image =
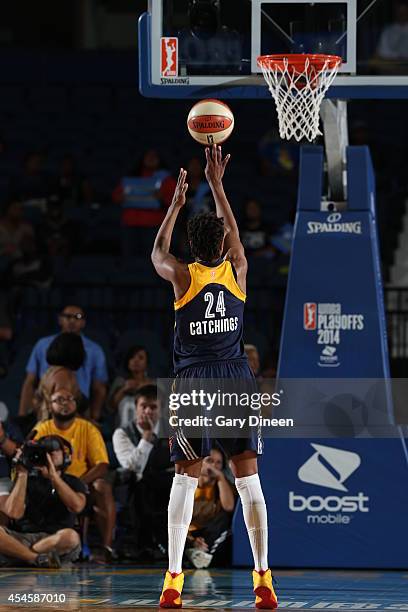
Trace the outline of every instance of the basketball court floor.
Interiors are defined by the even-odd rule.
[[[79,566],[74,568],[52,572],[48,570],[8,569],[0,574],[0,610],[42,610],[46,608],[64,610],[145,610],[156,608],[162,584],[163,569],[144,569],[126,566],[106,567]],[[279,609],[302,610],[408,610],[408,572],[384,572],[296,570],[276,570],[277,590],[280,601]],[[240,610],[254,609],[254,601],[251,595],[251,570],[215,570],[187,570],[183,598],[183,609]],[[9,598],[13,593],[15,602],[25,594],[40,595],[41,603],[13,603]]]

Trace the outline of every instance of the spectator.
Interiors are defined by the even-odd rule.
[[[90,417],[95,420],[99,420],[106,395],[106,385],[108,378],[105,355],[101,347],[86,337],[82,332],[85,326],[86,317],[82,308],[74,305],[67,305],[59,316],[59,323],[62,331],[80,334],[84,345],[86,357],[84,364],[77,372],[78,383],[82,393],[89,401]],[[39,380],[48,368],[46,356],[48,348],[56,336],[52,335],[39,340],[34,347],[28,362],[26,370],[27,374],[22,389],[19,412],[21,416],[28,414],[33,408],[33,395]]]
[[[248,361],[249,366],[256,379],[258,377],[260,369],[260,359],[258,350],[256,346],[252,344],[244,344],[244,348]]]
[[[223,470],[224,458],[219,448],[213,448],[208,457],[204,458],[197,488],[195,493],[193,514],[186,545],[186,555],[195,568],[205,568],[209,566],[217,549],[226,539],[232,518],[235,502],[232,486],[225,476]]]
[[[79,246],[81,233],[79,225],[66,217],[62,200],[56,195],[52,195],[47,200],[47,205],[45,217],[37,229],[37,233],[39,244],[42,245],[44,252],[51,257],[60,256],[68,257],[79,250]]]
[[[77,478],[64,472],[70,458],[70,449],[66,443],[57,436],[49,436],[40,440],[59,444],[59,448],[47,454],[47,465],[28,470],[21,462],[17,465],[15,482],[11,493],[7,496],[3,511],[12,520],[11,528],[0,527],[0,566],[14,565],[16,561],[39,567],[58,568],[63,563],[77,560],[81,549],[79,536],[73,528],[76,515],[84,510],[86,502],[86,486]]]
[[[53,188],[63,206],[76,207],[83,204],[88,205],[92,203],[93,199],[93,190],[91,184],[85,177],[81,175],[76,166],[74,157],[69,154],[65,154],[62,160],[59,173],[53,181]]]
[[[43,421],[48,420],[51,416],[50,410],[51,400],[51,396],[61,389],[68,390],[77,400],[79,406],[81,395],[74,371],[62,366],[51,365],[41,379],[38,388],[35,393],[34,401],[36,405],[37,421]],[[31,426],[35,426],[35,421]]]
[[[137,345],[129,348],[125,354],[123,366],[124,376],[118,376],[114,381],[110,390],[108,401],[108,407],[113,411],[118,412],[118,420],[121,427],[124,427],[133,421],[134,413],[134,396],[136,391],[141,387],[154,382],[147,374],[148,360],[148,354],[146,349],[142,346]]]
[[[76,371],[80,369],[85,362],[86,356],[84,345],[81,335],[74,332],[62,332],[53,339],[48,348],[46,354],[46,359],[49,366],[62,366],[76,372]]]
[[[209,212],[213,208],[212,203],[212,199],[210,189],[207,181],[205,178],[203,165],[201,159],[197,157],[193,157],[188,161],[187,170],[188,181],[189,187],[187,195],[186,193],[187,205],[186,209],[190,217],[203,212]]]
[[[408,59],[408,3],[405,1],[397,1],[394,5],[394,21],[385,27],[382,31],[377,49],[377,59],[395,63],[402,60],[406,62]],[[398,71],[395,64],[390,72]]]
[[[115,555],[112,549],[113,533],[116,520],[116,513],[111,484],[106,479],[109,463],[106,447],[98,428],[88,421],[77,416],[77,399],[68,389],[61,388],[50,396],[48,402],[48,409],[53,417],[36,425],[34,438],[38,439],[46,435],[58,435],[69,442],[73,450],[72,461],[66,473],[78,477],[89,488],[91,495],[91,502],[95,510],[97,523],[102,537],[105,560],[109,561],[114,559]]]
[[[187,222],[189,218],[201,212],[208,212],[214,207],[210,189],[204,175],[204,169],[200,158],[196,157],[192,157],[189,161],[187,167],[188,185],[189,183],[188,191],[186,195],[186,205],[181,209],[175,230],[176,234],[175,241],[178,246],[178,255],[184,258],[188,258],[190,254],[188,248],[187,229]]]
[[[50,186],[49,178],[43,169],[43,155],[37,151],[27,153],[22,171],[12,184],[13,193],[16,189],[24,201],[40,200],[41,204],[48,197]]]
[[[6,371],[1,368],[6,368],[9,356],[8,345],[13,336],[12,318],[10,310],[9,297],[4,289],[0,290],[0,371]]]
[[[275,250],[271,244],[272,231],[265,224],[262,220],[262,211],[260,203],[254,199],[248,199],[245,203],[243,220],[240,229],[241,240],[247,255],[259,256],[271,258],[275,257]]]
[[[165,167],[156,149],[149,149],[144,154],[141,160],[120,183],[115,189],[112,196],[114,202],[122,205],[121,229],[122,241],[122,257],[137,255],[145,256],[151,250],[157,228],[163,220],[167,209],[171,202],[176,184],[173,178]],[[139,181],[133,181],[136,177]]]
[[[160,435],[160,425],[161,409],[156,385],[146,385],[138,390],[134,399],[134,414],[132,422],[126,427],[116,429],[113,435],[113,448],[121,467],[132,472],[134,476],[133,485],[129,502],[141,537],[140,546],[151,544],[152,534],[154,542],[165,544],[167,537],[167,511],[168,501],[174,470],[170,460],[168,449],[168,440]]]
[[[260,141],[258,147],[259,172],[261,176],[270,177],[278,177],[282,180],[276,185],[279,193],[287,190],[291,193],[295,193],[297,183],[296,176],[298,167],[299,147],[289,142],[282,141],[276,129],[272,129],[263,136]]]
[[[7,419],[5,422],[0,422],[0,512],[4,512],[4,507],[7,497],[10,493],[12,486],[11,477],[11,460],[15,454],[17,449],[23,442],[23,437],[18,426]]]
[[[12,260],[16,260],[23,257],[24,247],[27,242],[34,242],[34,231],[32,225],[24,220],[22,201],[16,196],[12,196],[7,201],[3,211],[3,215],[0,221],[0,256],[5,256]]]
[[[270,366],[261,372],[261,365],[259,353],[257,347],[252,344],[245,344],[244,349],[248,359],[249,366],[255,376],[260,392],[272,394],[275,390],[275,384],[274,380],[276,376],[276,369],[274,369]],[[263,406],[262,411],[262,416],[270,416],[270,412]]]

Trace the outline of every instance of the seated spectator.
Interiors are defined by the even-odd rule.
[[[42,222],[37,229],[38,242],[42,246],[43,252],[51,257],[60,256],[68,257],[77,252],[79,249],[81,234],[81,229],[79,225],[66,217],[64,210],[64,204],[58,195],[52,195],[47,200],[46,214]]]
[[[121,227],[122,245],[122,256],[126,257],[134,255],[146,256],[151,251],[157,229],[164,219],[166,211],[172,200],[176,184],[175,180],[166,169],[156,149],[149,149],[144,154],[141,160],[121,181],[112,194],[112,198],[115,203],[122,205]],[[146,179],[144,190],[141,190],[141,185],[132,185],[132,178]],[[144,192],[144,195],[140,194],[140,190]]]
[[[275,389],[274,379],[276,375],[276,370],[272,372],[271,370],[261,372],[261,365],[259,353],[257,347],[252,344],[245,344],[244,349],[248,359],[248,364],[254,375],[258,384],[258,387],[261,392],[272,394]],[[266,417],[269,413],[264,407],[262,410],[262,415]]]
[[[52,281],[52,270],[49,259],[43,254],[39,253],[38,245],[36,240],[26,239],[22,244],[22,252],[20,257],[12,262],[9,270],[11,283],[15,283],[29,285],[44,288],[48,288]]]
[[[177,255],[187,259],[190,255],[186,228],[188,219],[201,212],[207,212],[215,208],[214,206],[209,186],[204,174],[204,168],[201,159],[197,157],[192,157],[187,164],[188,190],[186,194],[186,205],[181,208],[175,230],[175,240],[178,250]]]
[[[51,417],[50,408],[52,395],[62,389],[68,390],[77,400],[78,406],[81,400],[81,394],[74,371],[71,369],[61,366],[51,365],[42,377],[35,393],[34,400],[36,408],[36,418],[32,425],[33,427],[37,421],[43,421],[47,420]]]
[[[74,157],[69,154],[65,154],[62,160],[60,169],[58,174],[52,181],[52,185],[53,191],[57,194],[58,198],[64,206],[71,207],[75,207],[83,205],[90,205],[93,201],[93,190],[89,180],[84,177],[77,169]]]
[[[282,141],[276,129],[268,131],[260,140],[258,148],[259,172],[261,176],[270,177],[278,177],[282,180],[277,185],[278,192],[288,190],[292,193],[296,193],[297,183],[296,177],[298,168],[299,147],[289,142]]]
[[[7,419],[5,422],[0,422],[0,512],[4,512],[4,505],[8,495],[9,495],[12,487],[11,476],[11,461],[15,454],[18,448],[23,442],[23,436],[18,426]]]
[[[260,203],[254,199],[248,199],[245,203],[242,223],[240,225],[240,234],[242,243],[248,256],[252,256],[273,258],[275,255],[275,250],[271,243],[272,230],[262,221],[262,211]]]
[[[47,363],[51,366],[62,366],[76,372],[82,367],[86,358],[86,354],[84,344],[81,335],[74,332],[63,332],[54,337],[47,350],[46,355]]]
[[[58,435],[69,442],[73,450],[71,463],[66,473],[75,476],[90,488],[92,506],[96,513],[96,519],[103,541],[103,548],[105,560],[110,561],[114,559],[115,555],[112,547],[113,535],[116,519],[116,513],[111,484],[106,479],[109,463],[106,447],[100,432],[92,423],[77,416],[77,400],[70,390],[61,388],[45,399],[48,403],[48,409],[52,416],[50,419],[37,424],[33,432],[35,439],[50,435]]]
[[[218,547],[226,540],[231,523],[235,502],[232,486],[223,473],[224,456],[218,448],[213,448],[209,456],[203,459],[201,472],[195,494],[192,522],[189,528],[186,545],[186,555],[195,568],[205,568],[209,566]]]
[[[116,377],[109,392],[108,403],[109,409],[118,413],[118,419],[120,427],[124,427],[133,421],[134,413],[134,398],[135,394],[140,387],[153,383],[147,374],[148,360],[148,354],[146,349],[142,346],[137,345],[129,348],[125,355],[123,366],[124,376],[120,376]]]
[[[0,372],[5,373],[7,368],[7,364],[9,357],[8,343],[10,342],[13,336],[13,329],[9,295],[5,290],[0,289]]]
[[[39,201],[43,203],[49,194],[50,186],[50,182],[49,177],[43,168],[44,156],[38,151],[28,152],[25,158],[23,167],[21,172],[11,184],[11,189],[18,192],[21,196],[22,200],[26,202],[29,201]]]
[[[65,470],[70,460],[70,447],[56,435],[41,437],[41,442],[52,442],[60,448],[47,453],[47,465],[31,467],[24,457],[24,449],[19,452],[19,461],[16,468],[16,476],[13,488],[4,503],[3,511],[12,521],[10,527],[0,527],[0,566],[15,565],[16,561],[25,564],[46,568],[59,568],[62,563],[75,561],[79,556],[81,548],[79,536],[73,528],[76,515],[84,510],[86,503],[86,486],[76,477],[66,474]]]
[[[256,346],[252,344],[245,344],[244,349],[248,360],[248,364],[256,379],[258,377],[260,369],[260,359],[258,350]]]
[[[187,168],[188,183],[189,187],[186,195],[187,209],[189,216],[193,216],[202,212],[209,212],[213,207],[213,203],[209,186],[204,174],[204,168],[201,159],[197,157],[193,157],[189,160]],[[185,210],[184,206],[182,210]]]
[[[3,214],[0,220],[0,256],[8,257],[11,260],[16,260],[22,257],[24,244],[28,242],[34,242],[34,230],[31,224],[24,220],[23,206],[21,201],[17,196],[13,196],[8,199],[3,210]]]
[[[404,1],[399,1],[394,4],[394,21],[385,27],[382,31],[377,49],[377,59],[384,60],[390,64],[390,72],[398,73],[398,69],[395,65],[398,61],[402,61],[406,63],[408,59],[408,2]],[[385,69],[384,63],[380,65]]]
[[[108,380],[108,376],[105,356],[102,348],[96,343],[87,338],[82,332],[85,326],[85,314],[82,308],[74,305],[67,305],[59,316],[59,323],[62,331],[81,335],[85,350],[86,358],[84,364],[77,370],[77,380],[82,393],[89,401],[89,409],[91,418],[96,421],[99,419],[106,396],[106,384]],[[56,336],[52,335],[41,339],[35,344],[26,368],[27,375],[23,384],[20,401],[19,415],[24,416],[33,410],[33,398],[38,382],[49,366],[46,356],[48,348]]]
[[[113,448],[121,467],[132,472],[134,476],[133,485],[129,503],[132,507],[136,530],[139,526],[139,547],[148,546],[154,542],[164,545],[167,540],[167,508],[174,470],[170,460],[167,437],[160,435],[160,425],[161,409],[156,385],[147,385],[138,389],[134,399],[134,414],[132,422],[126,427],[116,429],[113,435]]]

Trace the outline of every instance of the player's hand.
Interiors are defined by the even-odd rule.
[[[224,175],[225,169],[230,159],[230,154],[226,155],[226,157],[222,160],[222,151],[221,146],[214,145],[210,148],[206,146],[205,152],[207,163],[206,162],[205,175],[207,180],[209,184],[219,184],[222,180]]]
[[[181,168],[179,174],[177,183],[171,204],[180,209],[185,204],[186,200],[186,194],[188,187],[188,183],[186,183],[187,171]]]

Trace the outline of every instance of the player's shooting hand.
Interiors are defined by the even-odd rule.
[[[226,157],[222,160],[222,151],[221,146],[213,145],[211,148],[207,147],[205,148],[206,162],[205,175],[209,184],[216,184],[221,182],[223,178],[226,167],[230,159],[230,154],[226,155]]]
[[[175,207],[180,208],[185,205],[186,199],[186,194],[188,187],[188,183],[186,183],[187,171],[181,168],[179,174],[178,179],[173,197],[172,203]]]

